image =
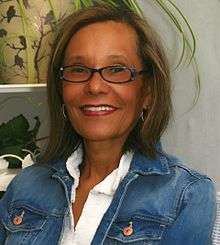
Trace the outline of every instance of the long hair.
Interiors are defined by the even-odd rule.
[[[136,125],[130,133],[123,147],[124,152],[129,149],[134,149],[146,154],[150,157],[154,158],[156,153],[156,146],[163,132],[166,128],[169,120],[172,109],[171,103],[170,72],[169,65],[159,38],[147,20],[142,18],[130,10],[117,8],[107,5],[100,4],[89,8],[78,11],[69,16],[58,26],[59,32],[54,43],[52,55],[48,71],[47,89],[48,93],[48,100],[50,116],[50,133],[47,147],[42,158],[45,162],[52,159],[67,159],[69,156],[77,147],[82,140],[81,136],[75,131],[68,119],[63,117],[62,112],[63,97],[62,94],[62,84],[59,77],[59,69],[63,61],[66,48],[73,35],[82,28],[91,24],[99,22],[113,21],[126,24],[135,30],[137,37],[138,54],[143,64],[144,68],[150,69],[150,73],[144,75],[143,79],[146,84],[145,89],[150,89],[151,93],[152,101],[150,108],[145,114],[144,121],[139,120]]]

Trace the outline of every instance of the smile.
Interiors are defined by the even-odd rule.
[[[90,105],[85,105],[80,108],[82,111],[84,115],[89,116],[99,116],[108,115],[112,113],[118,109],[112,106],[106,105],[96,105],[98,106]]]

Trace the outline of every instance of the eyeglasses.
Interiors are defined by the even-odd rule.
[[[90,80],[95,72],[98,72],[102,78],[104,80],[111,83],[126,83],[135,80],[137,76],[147,71],[144,70],[138,71],[134,68],[130,68],[122,66],[109,66],[97,69],[79,65],[70,65],[68,66],[64,66],[60,68],[60,79],[70,82],[75,83],[81,83]]]

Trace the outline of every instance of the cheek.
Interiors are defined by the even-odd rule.
[[[78,90],[74,88],[70,88],[72,87],[68,85],[63,87],[63,101],[65,105],[65,106],[69,119],[71,122],[73,126],[79,121],[79,117],[80,117],[78,109],[79,101],[78,102],[79,95],[79,91],[76,91]]]
[[[73,106],[78,103],[78,99],[80,96],[80,88],[78,86],[69,84],[64,84],[63,87],[63,98],[64,102],[68,108],[68,106]]]
[[[142,112],[143,107],[144,99],[141,88],[139,86],[138,88],[134,88],[130,90],[124,95],[126,99],[125,100],[127,105],[126,106],[128,110],[129,110],[132,115],[137,115],[141,112]]]
[[[62,90],[64,103],[67,104],[71,97],[72,91],[71,87],[67,85],[66,86],[64,82],[63,85]]]

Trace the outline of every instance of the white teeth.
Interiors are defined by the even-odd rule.
[[[98,107],[84,107],[83,110],[90,111],[110,111],[114,109],[112,107],[104,106],[100,106]]]

